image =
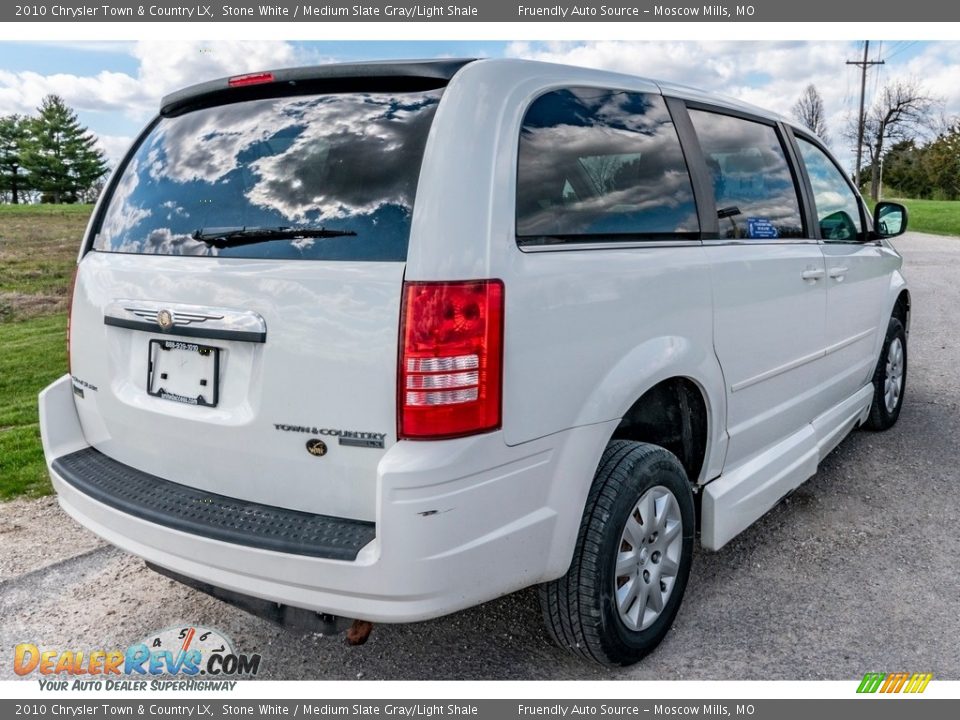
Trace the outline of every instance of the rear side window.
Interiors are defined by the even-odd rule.
[[[179,116],[160,119],[141,143],[120,175],[93,243],[94,250],[127,253],[285,259],[399,261],[405,260],[414,200],[426,139],[442,91],[409,93],[353,93],[262,99],[202,109]],[[213,236],[239,230],[241,236],[229,245],[209,243]],[[253,242],[260,228],[280,235],[279,239]],[[327,237],[291,236],[291,230],[309,229]]]
[[[678,138],[662,96],[591,88],[572,88],[546,93],[529,106],[520,133],[517,184],[517,235],[520,246],[567,242],[699,238],[699,225],[691,183]]]
[[[712,177],[720,226],[720,237],[726,239],[748,239],[761,240],[804,237],[804,231],[796,186],[775,127],[745,119],[701,110],[690,110],[690,116]]]

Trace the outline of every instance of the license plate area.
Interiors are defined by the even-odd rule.
[[[176,340],[152,339],[149,344],[147,391],[151,396],[185,404],[208,407],[216,407],[219,400],[219,374],[220,348]]]

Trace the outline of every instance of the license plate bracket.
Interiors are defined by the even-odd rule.
[[[177,340],[151,339],[149,343],[148,356],[147,393],[152,396],[184,404],[206,407],[216,407],[219,401],[220,348]]]

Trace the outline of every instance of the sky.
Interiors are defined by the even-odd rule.
[[[0,114],[33,112],[45,94],[56,93],[78,112],[80,120],[98,136],[111,164],[119,159],[139,131],[158,110],[160,97],[169,92],[208,79],[258,70],[328,62],[373,59],[450,57],[517,57],[608,69],[692,86],[729,95],[788,116],[806,85],[814,83],[824,100],[832,148],[841,160],[852,164],[848,143],[841,137],[850,117],[855,116],[859,99],[859,70],[845,61],[862,58],[863,42],[715,42],[695,41],[653,42],[604,41],[584,42],[533,42],[351,41],[347,42],[165,41],[42,43],[0,42]],[[960,42],[870,41],[870,58],[886,60],[884,65],[871,69],[867,85],[867,104],[886,83],[898,79],[916,80],[941,101],[944,118],[960,117]]]

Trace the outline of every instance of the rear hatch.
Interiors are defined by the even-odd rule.
[[[396,371],[399,317],[406,251],[422,157],[443,82],[418,80],[413,90],[395,82],[364,90],[363,78],[339,81],[335,92],[306,92],[309,88],[265,74],[232,88],[227,82],[170,106],[145,132],[118,171],[91,226],[90,248],[79,265],[72,317],[71,350],[76,403],[87,440],[102,453],[145,472],[206,491],[260,503],[361,520],[375,520],[377,462],[396,439]]]

